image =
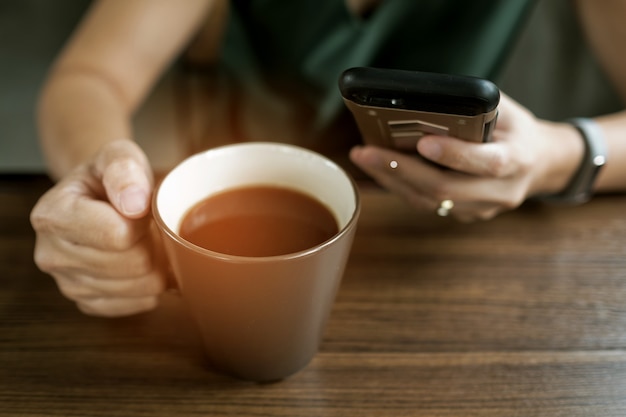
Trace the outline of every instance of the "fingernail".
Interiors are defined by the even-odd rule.
[[[135,215],[143,213],[147,207],[148,195],[146,191],[139,187],[130,185],[120,193],[120,207],[123,213],[127,215]]]
[[[355,147],[352,151],[352,156],[354,161],[358,164],[364,166],[374,168],[382,165],[382,161],[380,155],[376,151],[371,148]]]
[[[442,148],[440,144],[435,140],[426,139],[422,139],[417,143],[418,152],[423,156],[429,159],[434,160],[438,159],[442,153]]]
[[[349,154],[350,158],[354,161],[360,159],[360,157],[362,150],[362,146],[357,146],[359,145],[352,147]]]

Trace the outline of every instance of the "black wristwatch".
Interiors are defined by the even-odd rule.
[[[580,133],[584,141],[585,147],[584,156],[580,166],[570,182],[564,190],[559,193],[551,195],[538,197],[541,201],[570,204],[579,204],[587,202],[591,197],[593,193],[593,187],[598,174],[607,161],[607,149],[603,133],[598,125],[593,120],[586,118],[576,118],[568,120]]]

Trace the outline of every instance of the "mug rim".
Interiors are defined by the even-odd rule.
[[[274,262],[278,260],[286,260],[297,259],[309,256],[322,250],[340,238],[353,228],[358,220],[361,208],[360,194],[358,190],[358,186],[352,176],[348,174],[346,170],[324,155],[300,146],[275,142],[263,142],[257,141],[223,145],[208,149],[189,156],[180,162],[165,175],[153,189],[151,205],[152,216],[160,230],[177,243],[197,253],[217,259],[240,263]],[[354,209],[348,221],[330,238],[314,246],[300,251],[277,255],[265,256],[248,256],[227,254],[205,248],[194,244],[183,238],[168,226],[158,210],[157,201],[162,184],[169,175],[179,167],[194,157],[226,148],[246,146],[248,145],[260,146],[270,146],[278,149],[282,148],[312,154],[322,158],[335,169],[336,169],[348,179],[354,196]],[[263,185],[263,183],[250,183],[250,185]],[[229,187],[224,190],[235,189]],[[188,206],[187,210],[192,209]]]

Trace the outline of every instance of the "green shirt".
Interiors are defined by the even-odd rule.
[[[533,1],[526,0],[382,0],[373,13],[363,18],[352,14],[347,8],[344,0],[233,0],[221,55],[223,65],[249,89],[263,89],[267,91],[280,91],[278,85],[299,86],[298,93],[314,110],[314,122],[317,127],[328,125],[344,107],[336,83],[343,69],[355,66],[372,66],[471,75],[493,80],[507,55]]]

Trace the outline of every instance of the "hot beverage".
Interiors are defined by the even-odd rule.
[[[256,381],[274,381],[288,377],[306,366],[317,352],[350,252],[360,210],[358,190],[346,172],[324,156],[300,147],[270,142],[250,142],[217,147],[191,156],[172,169],[154,190],[152,210],[179,292],[187,305],[201,335],[207,361],[213,369],[241,379]]]
[[[184,216],[180,229],[180,236],[195,245],[220,253],[237,256],[260,257],[283,255],[302,251],[316,246],[334,236],[338,231],[337,221],[329,209],[316,199],[296,190],[277,186],[254,185],[235,188],[212,195],[194,205]]]

